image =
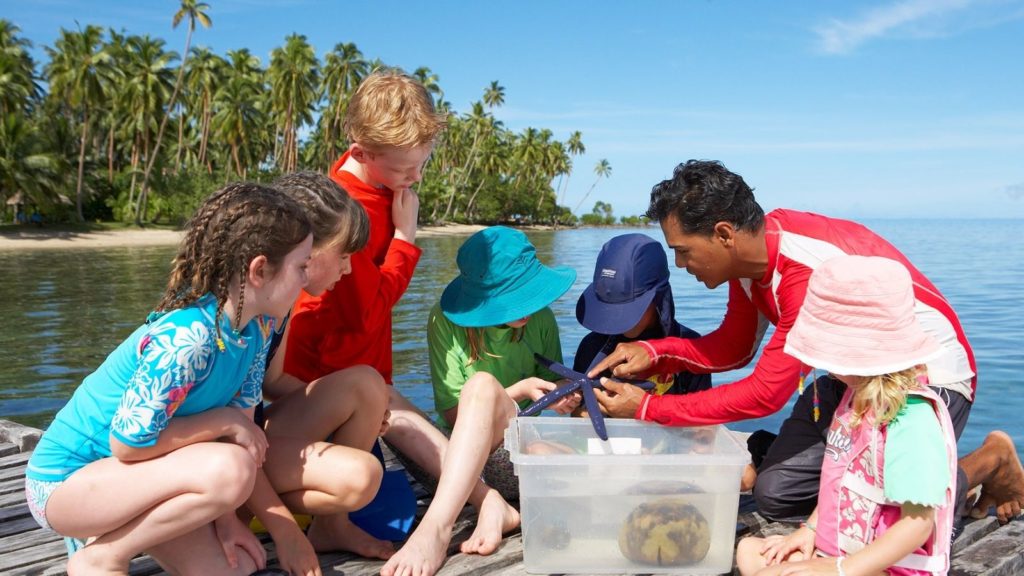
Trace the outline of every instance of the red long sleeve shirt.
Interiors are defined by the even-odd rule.
[[[394,238],[395,229],[392,218],[393,190],[377,189],[361,181],[354,174],[339,170],[350,155],[347,151],[332,167],[330,177],[366,208],[370,222],[370,237],[366,247],[351,257],[351,273],[342,277],[331,290],[316,298],[302,292],[292,311],[285,361],[285,371],[307,382],[338,370],[362,364],[375,368],[388,383],[392,383],[392,308],[407,289],[422,251],[413,244]]]
[[[769,262],[765,276],[756,282],[748,279],[730,281],[727,311],[719,328],[703,337],[694,339],[666,338],[645,343],[654,362],[654,373],[667,374],[685,370],[695,373],[713,373],[739,368],[749,363],[755,354],[770,322],[776,327],[752,373],[745,378],[701,392],[677,396],[646,396],[637,411],[635,418],[672,425],[699,425],[724,423],[766,416],[781,409],[797,389],[802,363],[783,352],[786,339],[802,304],[811,272],[824,260],[840,254],[849,254],[886,257],[903,263],[913,278],[916,300],[915,311],[921,324],[945,348],[946,354],[928,364],[930,384],[957,391],[972,400],[976,383],[976,367],[973,353],[955,312],[935,286],[890,243],[860,224],[809,213],[779,209],[765,215],[766,241]]]

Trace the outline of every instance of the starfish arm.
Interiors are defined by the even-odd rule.
[[[546,408],[557,401],[580,388],[581,380],[575,380],[569,384],[555,389],[540,398],[524,409],[519,412],[519,416],[533,416],[538,414]]]

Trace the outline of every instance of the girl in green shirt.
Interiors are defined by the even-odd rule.
[[[577,274],[567,267],[547,267],[537,259],[535,249],[523,233],[504,227],[492,227],[474,234],[461,246],[456,260],[461,274],[449,284],[429,316],[428,341],[431,375],[439,423],[451,433],[435,497],[416,530],[380,572],[384,576],[407,573],[434,574],[443,562],[455,520],[477,486],[487,490],[478,511],[477,526],[469,539],[460,546],[463,553],[491,554],[505,533],[519,526],[519,514],[494,487],[498,480],[484,476],[487,486],[477,484],[493,452],[500,458],[504,431],[518,410],[517,404],[534,401],[555,388],[557,376],[535,364],[534,352],[562,361],[557,325],[548,306],[571,287]],[[569,395],[551,407],[559,413],[570,413],[579,403],[578,395]],[[516,483],[509,466],[504,480]]]

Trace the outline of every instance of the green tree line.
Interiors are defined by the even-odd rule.
[[[348,101],[363,77],[386,63],[366,57],[354,43],[339,43],[320,57],[304,36],[294,32],[272,51],[267,65],[245,48],[227,50],[223,56],[191,43],[195,30],[212,26],[208,5],[194,0],[182,0],[171,24],[187,28],[182,53],[169,48],[163,39],[89,25],[77,30],[62,29],[52,46],[43,47],[49,61],[38,64],[30,54],[32,46],[14,23],[0,18],[0,202],[20,193],[24,203],[76,221],[111,219],[139,223],[183,221],[213,188],[236,179],[266,181],[281,173],[302,169],[325,171],[349,145],[341,128]],[[572,132],[565,141],[557,140],[549,129],[529,127],[517,133],[504,127],[492,114],[505,103],[505,88],[493,80],[465,113],[453,112],[436,75],[426,66],[412,71],[434,97],[438,108],[450,115],[449,127],[427,166],[419,188],[422,222],[523,222],[576,224],[576,216],[563,204],[574,160],[586,150],[580,132]],[[594,169],[594,185],[612,172],[604,159]]]

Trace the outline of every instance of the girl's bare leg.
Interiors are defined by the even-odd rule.
[[[53,528],[61,534],[78,538],[99,537],[73,555],[68,564],[68,574],[126,574],[129,561],[136,555],[194,530],[242,504],[251,493],[256,473],[255,463],[243,447],[229,443],[205,442],[187,446],[154,459],[128,464],[111,457],[93,462],[75,473],[53,492],[46,506],[47,518]]]
[[[481,372],[474,375],[466,382],[460,395],[457,421],[445,453],[437,491],[423,519],[409,539],[381,570],[382,576],[429,576],[436,572],[445,559],[455,519],[480,481],[479,477],[492,450],[501,444],[504,430],[516,413],[516,406],[496,379],[489,374]],[[495,549],[504,532],[518,526],[519,513],[506,503],[497,492],[484,486],[486,492],[480,502],[477,528],[463,547],[463,552],[490,553]]]
[[[286,506],[293,512],[314,515],[314,521],[307,534],[315,550],[322,552],[340,550],[351,551],[366,557],[389,558],[395,551],[392,543],[374,538],[351,522],[347,514],[367,505],[377,493],[383,476],[383,469],[375,456],[365,451],[326,442],[309,443],[302,439],[286,437],[271,437],[268,450],[267,463],[264,467],[270,481]]]
[[[389,385],[390,391],[391,428],[383,437],[392,445],[426,472],[435,478],[440,478],[442,466],[449,440],[437,427],[433,425],[428,417],[393,387]],[[490,494],[493,490],[478,478],[468,499],[468,503],[478,510],[482,510],[485,501],[494,499]]]
[[[751,576],[766,566],[766,563],[760,551],[764,543],[763,538],[753,537],[742,538],[737,546],[736,555],[736,563],[741,576]]]
[[[350,521],[347,514],[363,507],[371,501],[379,488],[383,471],[375,456],[369,453],[380,431],[388,400],[387,387],[378,373],[367,366],[358,366],[328,375],[274,402],[268,407],[266,428],[269,444],[265,469],[272,484],[290,511],[314,515],[314,520],[307,534],[316,551],[347,550],[364,556],[386,559],[394,553],[393,543],[374,538]]]
[[[207,524],[172,540],[148,549],[147,553],[169,573],[178,576],[197,576],[213,574],[229,576],[245,576],[255,571],[258,567],[257,562],[242,548],[236,548],[237,566],[233,568],[229,566],[212,524]]]
[[[367,366],[356,366],[330,374],[311,383],[304,389],[288,394],[269,405],[266,412],[267,420],[265,427],[268,437],[279,436],[296,437],[318,442],[330,439],[333,443],[369,451],[378,436],[389,399],[389,387],[375,370]]]

